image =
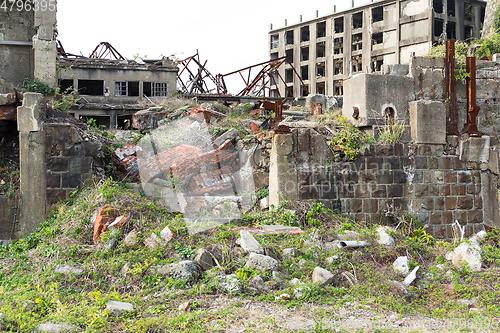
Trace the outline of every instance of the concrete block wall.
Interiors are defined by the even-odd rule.
[[[47,175],[47,211],[50,212],[51,206],[61,200],[69,198],[70,192],[94,178],[94,168],[98,165],[99,151],[99,144],[94,142],[85,141],[73,125],[59,124],[46,124],[44,128],[45,136],[45,140]]]
[[[492,225],[500,225],[498,205],[498,160],[497,139],[492,137],[468,139],[462,142],[456,137],[447,137],[448,144],[412,144],[376,145],[365,151],[356,160],[348,162],[333,162],[334,156],[320,135],[312,129],[293,129],[290,134],[281,134],[274,136],[275,143],[280,143],[278,152],[275,144],[271,153],[270,184],[271,204],[278,205],[280,198],[292,201],[301,200],[321,201],[328,207],[350,215],[358,221],[365,220],[383,223],[390,223],[384,212],[388,210],[401,214],[408,212],[414,214],[419,221],[429,225],[433,234],[440,238],[453,238],[452,224],[456,219],[465,228],[466,236],[483,229],[483,222]],[[273,156],[280,157],[273,161]]]

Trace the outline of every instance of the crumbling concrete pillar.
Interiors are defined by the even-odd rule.
[[[440,102],[424,100],[417,101],[409,102],[410,123],[412,139],[414,143],[423,144],[446,144],[446,108],[444,103]]]
[[[269,195],[270,205],[278,206],[281,200],[289,200],[291,201],[299,199],[299,195],[297,169],[293,162],[293,138],[292,134],[276,134],[273,139],[273,143],[270,160],[269,187]]]
[[[34,58],[35,62],[34,71],[34,77],[39,79],[55,89],[57,86],[57,70],[56,63],[57,55],[56,28],[56,1],[53,1],[47,10],[43,11],[41,10],[35,11],[35,27],[37,30],[37,34],[33,38]]]
[[[20,188],[21,192],[20,199],[20,234],[26,235],[34,231],[46,218],[45,212],[46,208],[46,187],[45,134],[43,131],[43,125],[44,113],[42,107],[43,95],[36,93],[25,93],[22,106],[18,107],[18,130],[20,133],[19,151],[20,157]]]

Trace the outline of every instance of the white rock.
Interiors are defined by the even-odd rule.
[[[168,226],[167,226],[160,232],[160,236],[165,243],[166,243],[174,237],[174,233],[170,230]]]
[[[75,326],[64,323],[55,323],[57,324],[51,323],[43,323],[38,326],[37,331],[44,332],[51,332],[55,333],[62,332],[68,332],[75,328],[73,327]],[[0,324],[0,329],[1,327],[1,322]]]
[[[278,270],[278,266],[279,262],[275,259],[266,255],[258,254],[251,252],[249,258],[244,267],[249,268],[254,268],[262,272],[269,270],[273,271],[274,270]]]
[[[406,275],[409,274],[409,261],[407,256],[400,256],[394,261],[393,266],[394,270],[401,272],[401,273]]]
[[[328,242],[324,243],[323,247],[326,252],[330,252],[329,251],[333,252],[337,250],[340,242],[339,240],[335,240],[331,242]]]
[[[348,230],[347,230],[340,234],[338,235],[338,239],[341,240],[358,240],[360,235],[360,234],[354,231]]]
[[[326,258],[326,260],[327,264],[331,264],[332,263],[336,260],[338,260],[339,257],[336,255],[334,256],[333,256]]]
[[[299,268],[303,268],[303,266],[308,262],[304,259],[300,259],[298,263],[297,264]]]
[[[295,278],[291,280],[290,279],[289,284],[294,285],[303,285],[305,284],[298,279],[299,278]]]
[[[134,229],[125,236],[124,240],[124,244],[130,247],[131,247],[137,244],[137,240],[138,234],[136,230]]]
[[[334,278],[334,275],[329,271],[320,267],[316,267],[313,271],[312,278],[312,282],[315,283],[320,283],[324,285],[327,285],[333,282]]]
[[[389,227],[384,226],[380,226],[376,229],[378,234],[377,243],[382,245],[393,246],[394,244],[394,238],[388,234],[388,231],[393,231],[393,229]]]
[[[54,271],[54,272],[59,273],[66,274],[66,275],[70,274],[79,275],[83,273],[85,271],[82,269],[78,268],[67,265],[63,265],[61,264],[57,266],[56,267]]]
[[[197,250],[197,254],[193,261],[199,265],[202,269],[204,271],[208,270],[215,266],[215,264],[211,254],[205,249],[201,248]]]
[[[301,298],[305,297],[306,292],[312,290],[309,287],[304,285],[305,286],[300,286],[294,289],[294,294],[296,298]]]
[[[277,271],[272,271],[272,278],[276,280],[280,280],[283,279],[283,274]]]
[[[446,255],[446,260],[451,260],[454,266],[460,266],[467,262],[470,269],[474,271],[480,271],[482,263],[481,262],[481,256],[480,249],[479,245],[473,243],[470,246],[467,242],[463,242],[451,252]]]
[[[293,257],[300,256],[301,252],[294,248],[287,248],[283,250],[282,253],[283,258],[288,258],[286,259]]]
[[[129,312],[134,311],[134,306],[130,303],[117,301],[113,301],[109,300],[106,307],[110,312],[117,314],[124,312]]]
[[[156,234],[157,233],[152,232],[150,237],[146,238],[144,242],[144,243],[147,247],[151,249],[155,249],[157,247],[161,244],[161,242],[159,238]]]
[[[240,233],[240,244],[243,249],[247,252],[253,252],[259,254],[264,254],[264,250],[253,236],[246,230],[241,230]]]
[[[239,280],[235,274],[229,274],[231,275],[217,276],[216,278],[218,281],[220,285],[226,292],[231,293],[240,293],[242,290],[241,284]]]

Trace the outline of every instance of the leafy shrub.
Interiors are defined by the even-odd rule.
[[[345,158],[348,160],[352,160],[356,158],[363,147],[375,143],[374,138],[370,135],[361,131],[361,130],[350,123],[345,116],[339,115],[334,121],[335,128],[330,142],[331,146],[340,148],[344,154]]]
[[[26,77],[23,81],[22,91],[25,92],[33,92],[40,93],[44,95],[50,95],[55,93],[56,91],[55,89],[51,87],[46,83],[42,81],[37,78],[35,78],[32,80]]]

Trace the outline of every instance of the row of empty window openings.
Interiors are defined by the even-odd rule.
[[[108,88],[105,88],[104,84],[104,80],[89,80],[77,79],[77,89],[79,94],[89,96],[104,96],[109,94]],[[114,81],[114,96],[119,96],[140,97],[140,81]],[[168,95],[168,82],[142,82],[143,94],[148,97],[164,97]],[[74,86],[74,81],[71,79],[60,80],[59,85],[62,92]]]
[[[433,0],[433,6],[434,12],[442,14],[445,13],[449,16],[456,17],[456,7],[455,0]],[[475,8],[469,1],[464,1],[464,17],[465,21],[473,21],[475,13]],[[483,17],[481,20],[482,22],[484,18],[484,7],[481,7],[481,14]]]
[[[445,22],[440,19],[434,19],[434,37],[440,38],[444,40],[455,39],[457,38],[456,23],[447,20],[445,28]],[[471,26],[465,25],[464,30],[465,35],[465,39],[473,38],[473,27]]]
[[[338,81],[333,81],[334,95],[339,96],[343,96],[343,84],[342,80],[336,80]],[[318,82],[316,85],[316,89],[315,94],[326,94],[326,82]],[[309,85],[301,85],[300,91],[302,97],[306,97],[308,94],[312,93]],[[293,86],[286,86],[285,93],[285,98],[294,98],[293,93]],[[279,95],[277,90],[274,88],[271,92],[271,97],[278,97]]]

